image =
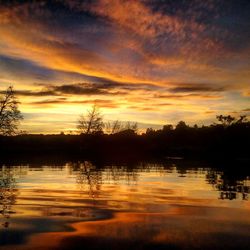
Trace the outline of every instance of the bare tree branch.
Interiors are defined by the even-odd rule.
[[[104,125],[102,115],[97,106],[94,105],[91,109],[92,110],[88,110],[87,115],[81,115],[78,121],[77,129],[78,129],[80,133],[88,134],[92,134],[97,132],[101,132],[103,129]]]
[[[18,105],[19,103],[14,93],[13,87],[11,86],[10,86],[2,97],[0,97],[0,134],[5,135],[11,135],[15,134],[18,128],[19,123],[23,118],[20,111],[19,112]]]

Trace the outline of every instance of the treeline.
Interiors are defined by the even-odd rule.
[[[0,102],[0,148],[1,156],[13,154],[45,154],[70,155],[101,157],[151,157],[149,156],[193,157],[248,158],[250,146],[250,123],[245,116],[236,117],[220,115],[216,117],[218,121],[208,126],[197,127],[197,125],[189,126],[182,120],[175,126],[167,124],[162,129],[156,130],[149,128],[142,134],[137,134],[137,123],[115,121],[111,123],[104,123],[102,114],[98,108],[94,106],[84,115],[80,116],[77,126],[78,131],[78,135],[66,135],[62,133],[59,135],[33,135],[22,133],[18,133],[18,127],[19,121],[23,118],[18,108],[18,102],[14,94],[12,87],[9,87]]]
[[[220,123],[202,127],[194,126],[189,126],[184,122],[179,122],[175,128],[171,125],[167,125],[158,130],[148,129],[145,133],[138,135],[134,129],[123,130],[113,134],[106,134],[102,132],[98,132],[89,134],[83,133],[79,135],[27,135],[5,136],[0,136],[0,151],[3,154],[15,154],[19,153],[36,154],[40,154],[44,153],[48,154],[69,155],[114,157],[138,157],[159,156],[163,157],[167,156],[176,157],[195,157],[244,158],[249,157],[250,141],[250,122],[244,117],[236,119],[230,116],[217,116]]]

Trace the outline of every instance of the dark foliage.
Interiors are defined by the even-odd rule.
[[[124,130],[118,133],[109,135],[101,133],[92,134],[70,135],[32,135],[0,136],[0,148],[2,155],[6,154],[29,153],[44,153],[48,154],[51,153],[61,155],[73,155],[102,157],[115,157],[124,158],[144,156],[176,156],[188,158],[196,157],[217,158],[248,158],[250,145],[250,123],[245,119],[241,118],[230,123],[214,124],[209,126],[197,127],[198,126],[191,127],[182,122],[177,125],[175,129],[169,125],[164,126],[161,130],[148,129],[147,132],[141,135],[136,134],[134,130],[130,129]]]
[[[16,97],[12,86],[10,86],[6,91],[3,96],[0,96],[0,135],[12,135],[16,133],[18,128],[19,122],[19,121],[23,119],[23,117],[20,112],[18,108],[18,102]]]

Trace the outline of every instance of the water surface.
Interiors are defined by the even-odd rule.
[[[155,163],[138,163],[132,166],[126,165],[95,165],[87,161],[69,162],[59,166],[51,165],[1,166],[0,173],[0,220],[0,249],[135,249],[221,249],[230,248],[245,249],[250,247],[250,204],[248,195],[250,190],[250,181],[247,174],[230,173],[200,164],[190,165],[177,162]]]

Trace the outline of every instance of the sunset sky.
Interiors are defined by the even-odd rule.
[[[217,114],[250,115],[250,0],[161,0],[101,0],[75,1],[71,0],[39,1],[0,1],[0,92],[4,91],[9,85],[13,85],[20,102],[20,109],[24,116],[21,128],[31,133],[57,133],[64,131],[74,130],[79,116],[95,103],[101,108],[105,120],[137,121],[141,127],[155,127],[170,123],[175,124],[182,119],[191,124],[208,124],[214,121]]]

